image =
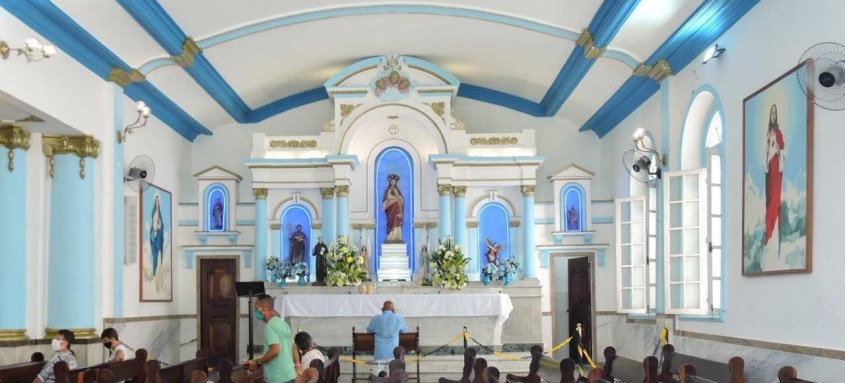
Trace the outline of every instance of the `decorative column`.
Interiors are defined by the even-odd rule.
[[[451,197],[452,185],[438,185],[439,199],[439,220],[438,224],[439,230],[439,235],[438,240],[444,237],[452,235],[452,230],[451,226],[452,222],[451,213],[452,213],[451,206]]]
[[[535,185],[522,185],[521,190],[523,196],[522,213],[523,218],[522,222],[523,230],[523,274],[524,278],[536,278],[536,269],[535,238],[534,199]]]
[[[465,186],[454,186],[453,190],[455,198],[455,205],[454,228],[455,243],[462,246],[465,252],[467,251],[467,237],[466,214],[466,196],[465,198],[467,187]]]
[[[0,152],[7,158],[6,166],[0,169],[0,231],[0,243],[3,249],[0,253],[0,300],[4,306],[0,313],[0,341],[27,340],[26,329],[26,309],[27,297],[25,293],[27,257],[26,251],[27,181],[27,168],[25,151],[29,149],[30,132],[16,126],[0,127],[0,146],[5,147]]]
[[[520,226],[520,222],[517,220],[511,220],[509,223],[508,234],[510,243],[514,246],[519,243],[518,240],[518,233]],[[509,256],[515,258],[516,255],[513,250],[509,250]],[[523,270],[520,270],[520,274],[524,274]],[[518,260],[522,263],[523,265],[522,260]]]
[[[255,275],[254,279],[259,281],[266,279],[266,272],[265,263],[268,255],[267,246],[268,223],[267,214],[267,201],[268,189],[264,188],[253,188],[253,194],[255,198],[255,239],[254,243],[255,249]]]
[[[349,237],[349,218],[348,203],[349,185],[339,185],[335,187],[335,192],[337,196],[337,235]]]
[[[478,227],[479,225],[477,221],[467,222],[468,232],[468,238],[467,255],[470,260],[467,272],[470,281],[480,281],[480,267],[479,257],[481,253],[478,247],[479,242],[478,235]]]
[[[278,221],[269,224],[270,232],[270,237],[269,241],[270,247],[268,253],[272,256],[276,257],[277,259],[281,260],[282,256],[282,252],[281,229],[281,223]],[[266,268],[262,263],[256,266],[264,268],[266,274]],[[265,280],[270,280],[266,278],[271,276],[267,276],[266,275]]]
[[[48,172],[52,180],[51,184],[48,270],[47,338],[52,337],[60,329],[72,329],[78,339],[98,338],[94,316],[96,291],[94,287],[95,251],[95,205],[94,178],[87,173],[93,169],[93,161],[98,156],[99,142],[91,136],[43,136],[43,150],[48,159],[49,167]]]
[[[322,197],[322,204],[321,209],[322,217],[322,230],[324,241],[328,247],[337,240],[334,231],[334,196],[335,188],[331,187],[332,188],[320,188],[320,192]]]

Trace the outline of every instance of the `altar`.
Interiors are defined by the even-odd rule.
[[[461,291],[394,283],[377,285],[374,294],[358,294],[358,287],[295,287],[277,288],[268,284],[266,292],[275,298],[275,308],[294,331],[307,331],[321,347],[351,347],[353,330],[364,333],[371,318],[380,313],[383,302],[388,299],[394,302],[397,313],[404,317],[409,331],[414,331],[419,326],[420,342],[423,352],[442,346],[463,332],[464,325],[471,335],[482,344],[497,349],[518,350],[527,349],[532,344],[541,343],[539,284],[534,281],[520,281],[509,287],[497,286],[484,286],[479,283],[472,283]],[[453,352],[461,353],[462,340],[458,340],[451,344]]]

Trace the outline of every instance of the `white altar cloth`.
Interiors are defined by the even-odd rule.
[[[371,317],[380,313],[383,302],[387,300],[393,301],[397,313],[407,318],[438,317],[477,317],[481,316],[496,317],[500,325],[507,320],[513,308],[510,296],[506,294],[360,294],[347,294],[339,295],[321,294],[317,295],[280,295],[275,298],[275,308],[281,315],[283,319],[289,317]]]

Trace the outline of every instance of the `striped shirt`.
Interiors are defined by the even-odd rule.
[[[46,362],[44,366],[37,376],[39,380],[44,383],[55,383],[54,367],[56,363],[63,361],[67,363],[69,370],[77,369],[78,365],[73,352],[67,351],[65,352],[57,352],[50,360]]]

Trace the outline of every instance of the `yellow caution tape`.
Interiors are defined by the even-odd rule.
[[[596,365],[591,358],[590,355],[584,348],[580,347],[579,348],[583,356],[585,357],[592,368],[596,368]]]
[[[570,337],[559,344],[551,348],[549,352],[552,353],[556,352],[557,351],[561,348],[567,345],[573,338],[574,337]]]

